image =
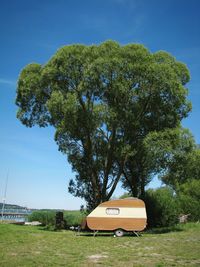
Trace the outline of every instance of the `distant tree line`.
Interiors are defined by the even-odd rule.
[[[6,209],[25,209],[26,207],[21,206],[13,204],[6,204],[5,202],[4,207]],[[3,203],[0,203],[0,209],[4,208],[3,207]]]

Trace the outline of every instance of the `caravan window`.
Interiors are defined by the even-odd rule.
[[[119,212],[119,208],[107,208],[106,210],[106,214],[109,215],[118,215],[120,211]]]

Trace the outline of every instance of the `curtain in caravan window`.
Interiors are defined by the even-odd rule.
[[[109,215],[118,215],[120,211],[119,212],[119,208],[107,208],[106,210],[106,214]]]

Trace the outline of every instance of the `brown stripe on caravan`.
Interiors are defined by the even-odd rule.
[[[139,207],[137,208],[145,207],[145,205],[143,201],[139,199],[135,198],[129,198],[127,199],[122,199],[112,200],[105,202],[101,203],[98,207]]]
[[[142,219],[138,218],[115,218],[97,217],[87,217],[87,226],[92,230],[107,230],[112,231],[118,229],[122,229],[128,231],[140,231],[144,230],[146,226],[147,220],[143,218]]]

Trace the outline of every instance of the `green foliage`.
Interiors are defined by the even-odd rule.
[[[33,213],[28,216],[28,220],[31,221],[39,221],[41,223],[45,226],[50,225],[55,225],[55,216],[56,212],[54,211],[34,211]]]
[[[191,109],[191,105],[187,98],[187,90],[184,85],[189,81],[189,72],[186,66],[167,53],[162,51],[152,54],[144,46],[137,44],[132,44],[121,46],[116,42],[108,41],[98,45],[87,46],[83,45],[73,45],[62,47],[44,66],[35,63],[27,65],[21,72],[18,83],[16,103],[19,107],[17,117],[23,124],[29,127],[36,125],[43,127],[51,125],[55,128],[55,140],[61,152],[66,154],[76,176],[69,182],[69,190],[73,195],[85,198],[89,209],[95,208],[100,202],[110,199],[121,177],[123,177],[123,186],[134,195],[143,194],[145,185],[151,180],[152,168],[145,151],[143,140],[152,131],[160,132],[167,128],[177,127],[182,119],[186,117]]]
[[[123,199],[131,197],[131,194],[129,192],[125,192],[124,194],[119,197],[119,199]]]
[[[69,228],[71,226],[79,226],[84,218],[85,218],[85,215],[78,211],[68,211],[64,213],[64,218],[66,222],[66,226]]]
[[[156,172],[161,172],[166,170],[170,165],[173,160],[178,157],[182,158],[184,157],[195,148],[195,142],[193,137],[189,130],[180,127],[176,127],[178,128],[166,129],[163,131],[158,132],[154,131],[149,133],[144,140],[144,143],[148,156],[152,161]]]
[[[55,226],[55,221],[56,211],[52,211],[40,210],[39,211],[35,211],[30,215],[28,216],[28,220],[31,221],[38,221],[42,223],[42,225],[47,226],[46,230],[47,229],[53,229],[51,228]],[[82,213],[79,211],[64,211],[64,217],[65,225],[68,229],[71,226],[76,226],[80,225],[83,219],[86,215]]]
[[[189,220],[194,221],[199,221],[200,219],[200,180],[197,180],[193,179],[179,186],[177,191],[179,202],[180,207],[183,214],[190,214],[188,218]]]
[[[167,172],[162,176],[161,177],[161,178],[165,183],[170,185],[177,189],[179,185],[190,181],[194,179],[199,181],[200,177],[200,149],[196,148],[193,149],[188,151],[183,150],[179,153],[175,153],[168,166]]]
[[[166,227],[175,225],[178,221],[178,219],[180,212],[177,199],[174,195],[174,194],[173,190],[167,187],[162,187],[164,188],[155,189],[155,190],[151,189],[147,190],[145,198],[146,210],[147,208],[148,227]]]
[[[63,211],[57,211],[55,215],[55,230],[59,230],[67,228],[66,227],[66,223],[63,216]]]

